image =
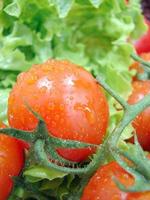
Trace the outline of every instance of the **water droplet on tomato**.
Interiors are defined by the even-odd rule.
[[[83,112],[84,112],[84,113],[86,117],[86,118],[90,124],[94,124],[95,122],[95,117],[93,111],[87,106],[83,104],[77,103],[74,107],[75,110],[79,110]]]
[[[73,96],[70,96],[69,99],[72,100],[73,100]]]
[[[57,120],[61,117],[58,115],[56,115],[55,118]]]
[[[39,80],[37,85],[38,85],[39,88],[44,88],[48,90],[50,90],[53,86],[53,81],[51,81],[46,77],[43,78]]]
[[[61,111],[64,110],[64,105],[62,104],[61,103],[59,107]]]
[[[73,86],[74,84],[74,77],[72,76],[68,76],[68,77],[64,79],[63,83],[65,84],[63,85],[69,86]]]
[[[85,111],[86,117],[88,121],[90,124],[94,124],[95,122],[95,117],[93,113],[89,107],[85,107]]]

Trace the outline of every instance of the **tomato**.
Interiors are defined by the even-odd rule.
[[[0,170],[6,171],[9,176],[17,176],[22,168],[23,168],[24,160],[24,151],[22,147],[18,141],[18,140],[12,137],[2,134],[0,134]],[[3,128],[6,126],[0,122],[0,127]]]
[[[148,107],[133,120],[132,124],[135,129],[136,132],[138,137],[139,142],[144,149],[145,150],[150,150],[150,115],[150,107]],[[132,93],[129,97],[128,102],[130,104],[134,104],[136,103],[143,98],[144,98],[145,95],[150,94],[150,80],[146,80],[148,81],[137,81],[133,83],[133,89]]]
[[[23,167],[24,163],[24,151],[18,140],[9,136],[2,134],[0,134],[0,200],[4,200],[8,199],[6,198],[9,194],[12,188],[13,183],[12,182],[11,177],[19,175],[20,172]],[[0,122],[0,127],[3,128],[6,126]]]
[[[144,69],[142,68],[140,63],[136,61],[130,66],[130,70],[134,69],[135,71],[136,69],[137,74],[135,75],[140,74],[144,73]],[[143,53],[139,56],[144,60],[150,62],[150,53]],[[133,81],[137,81],[138,80],[136,76],[134,78],[133,76]]]
[[[114,182],[112,178],[112,177],[116,177],[119,181],[127,187],[131,186],[134,182],[134,180],[132,176],[128,174],[125,170],[120,167],[117,162],[114,161],[110,163],[98,169],[98,170],[93,177],[92,177],[87,185],[84,190],[82,195],[81,200],[146,200],[150,199],[150,192],[134,193],[126,193],[120,190]]]
[[[49,60],[46,63],[34,66],[30,70],[19,75],[17,82],[9,96],[8,107],[8,113],[9,123],[12,127],[25,130],[34,130],[37,124],[37,120],[24,104],[27,103],[31,108],[42,116],[46,123],[49,131],[53,136],[65,139],[75,140],[97,144],[101,143],[107,127],[109,114],[107,101],[105,97],[102,89],[90,73],[80,67],[66,61]],[[81,161],[87,158],[94,150],[90,148],[85,148],[83,149],[58,149],[58,152],[66,159],[74,161]]]
[[[10,177],[6,174],[4,174],[1,170],[0,172],[0,200],[7,200],[11,191],[13,186],[13,182]]]
[[[138,54],[150,52],[150,22],[146,21],[147,26],[148,24],[148,29],[147,33],[143,35],[140,39],[135,42],[135,46],[134,44],[136,50]]]

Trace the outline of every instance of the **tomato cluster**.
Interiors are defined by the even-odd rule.
[[[43,64],[34,66],[27,72],[20,74],[15,85],[10,94],[8,104],[8,116],[9,124],[11,127],[23,130],[32,130],[36,128],[37,123],[37,119],[29,110],[27,104],[45,120],[49,133],[56,137],[86,142],[94,144],[101,144],[108,125],[108,116],[109,118],[108,104],[105,96],[103,90],[91,74],[82,68],[66,61],[50,60]],[[13,186],[11,178],[13,176],[17,176],[23,167],[24,159],[24,154],[23,149],[29,146],[27,144],[11,137],[0,134],[0,152],[4,155],[0,157],[0,187],[6,189],[0,190],[0,200],[6,200]],[[60,155],[69,160],[79,162],[84,160],[96,150],[92,148],[72,149],[66,149],[60,148],[56,150]]]
[[[148,107],[141,113],[140,113],[132,123],[133,126],[135,130],[138,137],[138,139],[141,145],[144,149],[145,150],[150,151],[150,116],[150,107]],[[129,97],[128,101],[130,104],[134,104],[136,103],[143,98],[144,98],[145,95],[150,94],[150,80],[146,80],[148,81],[135,81],[133,84],[133,89],[132,93]]]
[[[138,137],[138,139],[140,143],[144,150],[150,151],[150,122],[149,124],[150,118],[150,107],[148,107],[141,113],[140,113],[132,123]],[[134,62],[130,68],[136,70],[137,73],[136,76],[133,77],[133,82],[132,87],[133,85],[133,90],[130,96],[129,95],[128,103],[130,104],[134,104],[141,100],[142,99],[147,95],[150,94],[150,80],[138,80],[137,74],[142,74],[143,72],[144,74],[144,70],[139,62]],[[144,61],[150,62],[150,22],[146,20],[147,26],[148,24],[148,29],[147,33],[142,36],[135,44],[135,48],[137,52]],[[133,142],[133,139],[129,140]]]
[[[31,131],[36,128],[38,121],[34,114],[29,110],[29,106],[44,119],[45,122],[50,135],[63,139],[75,140],[87,143],[96,144],[101,144],[106,133],[109,117],[108,103],[103,90],[91,74],[82,68],[67,61],[50,60],[42,64],[33,66],[30,70],[19,75],[17,81],[10,94],[8,102],[8,116],[9,124],[11,127],[23,130]],[[132,200],[136,199],[143,200],[150,198],[150,192],[142,193],[125,193],[118,189],[112,179],[112,175],[114,175],[123,183],[128,186],[133,183],[133,178],[119,166],[115,161],[99,169],[91,179],[85,189],[81,200],[95,200],[99,199],[104,200],[111,199],[122,200]],[[24,163],[24,148],[29,148],[28,144],[12,137],[0,134],[0,139],[0,196],[0,200],[6,200],[12,189],[13,185],[12,177],[18,175],[23,167]],[[150,108],[146,108],[132,123],[137,135],[140,143],[145,150],[150,150],[150,128],[149,124],[150,118]],[[83,148],[77,149],[61,148],[57,148],[57,153],[69,161],[80,162],[85,160],[96,150],[93,148]],[[133,91],[129,98],[128,103],[130,104],[134,104],[146,96],[145,95],[150,94],[150,81],[139,81],[136,79],[133,83]],[[138,63],[136,63],[131,67],[138,70],[138,72],[143,73],[143,70],[141,70]],[[147,60],[150,58],[145,53],[143,57],[147,56]],[[5,127],[2,123],[0,127]]]
[[[129,187],[134,184],[134,178],[123,169],[117,162],[113,161],[104,166],[99,168],[95,174],[90,180],[84,190],[82,195],[81,200],[150,200],[150,192],[133,192],[133,193],[121,191],[114,182],[113,177],[117,178],[121,183],[127,187]],[[150,107],[148,107],[133,120],[132,124],[135,130],[140,144],[144,150],[150,151]],[[134,76],[133,79],[133,90],[128,100],[128,104],[134,104],[143,99],[146,95],[150,94],[150,80],[138,80],[138,77]],[[150,23],[147,21],[148,27],[148,32],[141,38],[135,43],[135,48],[138,54],[146,61],[150,61]],[[141,74],[145,71],[138,62],[134,62],[130,69],[133,69],[137,71],[137,74]],[[132,137],[129,142],[135,142]]]

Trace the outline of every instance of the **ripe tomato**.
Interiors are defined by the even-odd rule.
[[[148,107],[133,120],[132,124],[136,131],[138,138],[139,142],[144,149],[145,150],[150,150],[150,107]],[[145,95],[150,94],[150,80],[146,80],[148,81],[137,81],[133,83],[133,89],[132,93],[129,97],[128,102],[130,104],[134,104],[136,103],[143,98],[144,98]]]
[[[138,54],[150,52],[150,22],[146,21],[147,26],[148,24],[148,29],[147,33],[142,36],[139,40],[135,42],[135,46],[134,44],[136,50]]]
[[[13,176],[17,176],[20,172],[23,167],[24,161],[24,152],[22,147],[18,141],[18,140],[9,136],[2,134],[0,134],[0,200],[6,200],[10,192],[13,185],[11,178]],[[3,128],[6,126],[0,122],[0,127]]]
[[[7,200],[11,191],[13,186],[13,182],[10,177],[6,174],[4,174],[0,169],[0,200]]]
[[[22,168],[23,168],[24,160],[24,151],[22,147],[18,141],[18,140],[12,137],[2,134],[0,134],[0,170],[5,171],[6,171],[9,176],[17,176]],[[3,128],[6,126],[0,122],[0,127]]]
[[[37,120],[25,105],[25,101],[30,105],[32,109],[41,115],[45,121],[48,129],[51,134],[62,139],[69,139],[92,143],[95,144],[100,144],[106,131],[108,123],[108,106],[107,101],[103,93],[102,89],[97,83],[90,73],[84,70],[84,69],[66,61],[50,60],[43,64],[34,66],[27,72],[22,73],[18,78],[17,82],[9,96],[8,111],[8,115],[10,126],[25,130],[33,130],[37,124]],[[87,158],[94,150],[90,148],[85,148],[83,149],[58,149],[59,154],[69,160],[76,161],[81,161]]]
[[[93,177],[92,177],[87,185],[84,190],[81,200],[146,200],[150,199],[150,192],[136,193],[126,193],[120,190],[114,182],[112,178],[114,176],[123,184],[128,187],[129,186],[131,186],[134,182],[134,180],[131,175],[130,175],[123,169],[119,166],[117,162],[114,161],[98,169],[98,170]]]

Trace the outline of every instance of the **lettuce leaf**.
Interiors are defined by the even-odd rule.
[[[52,180],[57,178],[61,178],[67,175],[66,173],[63,173],[59,171],[52,169],[47,168],[40,166],[33,166],[31,167],[24,172],[24,176],[26,176],[26,177],[29,181],[34,183],[35,182],[39,181],[43,179],[47,179],[51,181]]]
[[[1,98],[0,103],[0,120],[7,124],[7,103],[10,90],[9,89],[5,89],[5,90],[0,89],[0,100]]]

